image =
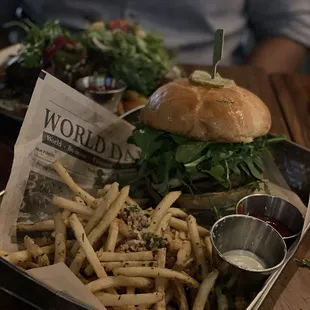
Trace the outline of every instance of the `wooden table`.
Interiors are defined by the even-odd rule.
[[[290,74],[288,75],[282,74],[270,76],[271,83],[283,113],[284,118],[287,124],[292,140],[297,143],[305,147],[310,149],[310,75]],[[261,309],[292,310],[306,310],[310,309],[310,269],[299,268],[293,258],[288,264],[266,299],[262,305]],[[309,230],[300,245],[294,257],[300,260],[306,257],[310,257],[310,232]]]
[[[310,75],[294,74],[282,74],[277,75],[272,75],[270,78],[274,90],[284,114],[284,117],[291,135],[292,140],[297,143],[310,149]]]

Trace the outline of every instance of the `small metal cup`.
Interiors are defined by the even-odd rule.
[[[120,104],[123,95],[127,87],[127,86],[123,81],[112,78],[108,76],[88,76],[82,78],[77,81],[75,86],[78,90],[86,95],[96,102],[103,106],[114,113],[117,113],[119,104]],[[100,86],[106,86],[110,87],[113,86],[112,89],[100,90]],[[89,89],[90,86],[98,87],[98,90]]]
[[[288,247],[293,244],[293,243],[301,233],[304,224],[304,220],[303,216],[299,210],[293,205],[285,200],[281,198],[269,195],[263,194],[254,194],[243,198],[237,203],[236,210],[236,214],[243,214],[253,216],[257,216],[270,218],[278,221],[289,229],[292,233],[292,235],[288,237],[283,237]]]
[[[272,227],[263,221],[253,217],[244,215],[229,215],[222,218],[215,223],[211,230],[211,240],[213,247],[214,261],[218,269],[223,277],[227,276],[226,285],[230,288],[241,289],[246,288],[248,292],[254,292],[260,289],[263,283],[269,275],[280,267],[284,262],[287,251],[286,245],[280,234]],[[243,268],[230,262],[224,255],[227,251],[242,250],[248,251],[256,255],[263,261],[266,268],[262,270]]]

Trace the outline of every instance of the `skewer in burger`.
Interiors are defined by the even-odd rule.
[[[191,196],[190,203],[197,206],[202,204],[206,206],[210,205],[210,197],[215,205],[229,205],[258,188],[262,180],[262,174],[264,167],[262,156],[268,149],[268,143],[277,139],[266,136],[271,126],[271,118],[269,110],[262,100],[249,91],[236,85],[233,80],[223,79],[218,74],[214,80],[206,71],[196,71],[187,79],[178,79],[161,87],[153,93],[145,107],[141,110],[140,123],[133,132],[128,141],[138,146],[141,150],[141,156],[138,162],[140,176],[147,178],[153,190],[162,196],[169,191],[180,189],[184,194],[178,202],[188,202],[186,197]]]

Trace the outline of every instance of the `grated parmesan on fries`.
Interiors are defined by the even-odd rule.
[[[93,197],[78,186],[70,176],[61,163],[57,161],[53,165],[60,176],[76,196],[73,201],[54,195],[55,214],[54,221],[49,222],[48,230],[52,233],[53,243],[43,247],[26,235],[25,242],[26,250],[13,253],[0,252],[3,258],[23,269],[29,269],[59,262],[65,262],[71,270],[100,301],[109,309],[153,309],[157,310],[190,308],[187,294],[193,297],[191,304],[196,310],[204,310],[208,302],[208,294],[215,287],[218,271],[212,267],[212,251],[208,230],[197,225],[194,217],[173,206],[182,192],[171,192],[165,196],[155,209],[143,209],[129,196],[129,186],[119,188],[119,183],[107,184],[103,189],[98,191],[98,197]],[[222,300],[226,298],[217,286],[217,298]],[[71,228],[76,239],[67,240]],[[38,230],[42,230],[39,224],[35,224]]]

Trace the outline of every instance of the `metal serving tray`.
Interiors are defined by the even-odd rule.
[[[14,266],[10,265],[4,260],[0,258],[0,309],[10,310],[13,309],[21,309],[25,310],[32,309],[39,309],[50,310],[61,309],[68,310],[91,309],[61,292],[54,292]],[[299,196],[305,204],[307,203],[310,185],[310,150],[309,150],[289,141],[284,141],[274,146],[273,154],[277,165],[282,173],[284,178],[287,183]]]

